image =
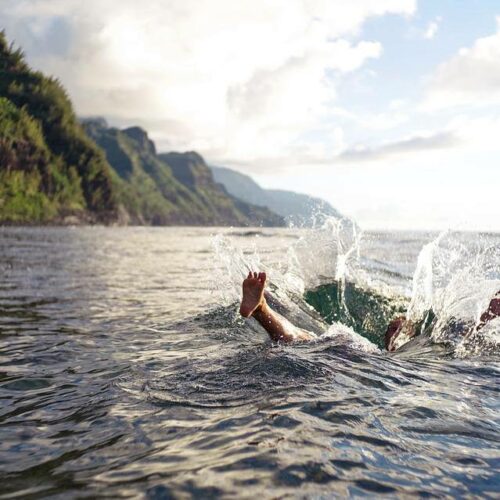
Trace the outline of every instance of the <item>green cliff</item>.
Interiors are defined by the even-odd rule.
[[[225,225],[246,226],[250,225],[283,226],[283,219],[267,209],[249,204],[236,199],[227,193],[223,187],[215,182],[211,172],[201,156],[195,152],[179,153],[157,154],[154,143],[149,139],[146,132],[137,126],[121,130],[108,127],[103,120],[88,120],[83,123],[87,133],[105,152],[107,159],[113,170],[113,180],[116,187],[118,201],[125,209],[132,223],[160,225]]]
[[[109,168],[103,154],[86,135],[76,117],[69,99],[59,82],[29,68],[20,50],[15,50],[7,44],[4,34],[0,33],[0,218],[2,222],[21,223],[25,222],[32,223],[49,221],[69,215],[77,215],[90,221],[106,222],[116,218],[116,202]]]

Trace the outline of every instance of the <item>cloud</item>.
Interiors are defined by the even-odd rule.
[[[493,103],[500,103],[500,16],[497,20],[497,32],[493,35],[477,39],[472,47],[460,49],[454,57],[440,65],[432,76],[423,108],[430,110],[461,105],[483,106]]]
[[[336,83],[342,75],[360,68],[368,59],[379,57],[382,52],[380,43],[371,40],[351,41],[367,18],[387,14],[411,15],[416,9],[416,0],[358,0],[353,2],[312,0],[180,0],[139,2],[134,0],[1,0],[0,17],[9,37],[23,46],[30,62],[38,68],[59,77],[68,90],[80,115],[100,115],[118,125],[139,124],[148,129],[161,148],[196,149],[210,157],[234,159],[251,162],[253,158],[291,156],[299,150],[311,150],[306,138],[321,124],[327,105],[336,98]]]
[[[490,115],[484,114],[474,116],[465,114],[456,116],[449,122],[448,127],[455,132],[457,136],[461,138],[463,149],[463,154],[467,151],[475,155],[479,161],[483,162],[487,165],[491,165],[494,169],[498,170],[496,163],[484,162],[483,158],[479,159],[481,155],[486,155],[490,158],[495,159],[500,152],[498,141],[500,134],[500,117],[498,113],[494,113]]]
[[[429,23],[426,29],[423,34],[423,38],[429,40],[433,39],[437,33],[438,32],[440,23],[442,19],[441,17],[437,17],[436,19],[430,22]]]
[[[407,104],[402,100],[394,100],[390,102],[388,111],[374,113],[367,110],[353,112],[341,107],[336,106],[330,107],[330,115],[335,118],[348,121],[363,129],[378,131],[386,131],[400,125],[409,119],[409,112]]]
[[[242,159],[235,157],[227,159],[227,164],[236,169],[245,172],[250,166],[255,174],[268,175],[293,174],[294,168],[298,174],[303,173],[303,168],[307,167],[309,173],[323,173],[333,165],[374,162],[384,161],[396,157],[406,155],[413,159],[416,154],[432,151],[455,148],[465,145],[460,126],[464,124],[455,123],[456,129],[429,134],[414,135],[407,138],[371,147],[360,145],[341,149],[337,147],[335,152],[317,145],[305,143],[298,143],[293,145],[289,155],[263,156],[256,156],[251,159]],[[332,131],[332,135],[340,135],[340,137],[334,137],[334,141],[343,146],[342,130],[336,129]],[[213,164],[221,164],[221,160],[215,158]],[[471,137],[467,137],[468,142],[471,143]]]
[[[338,160],[346,162],[355,162],[376,161],[383,160],[392,156],[441,149],[450,148],[458,145],[461,141],[455,133],[451,132],[440,132],[432,135],[420,135],[389,143],[373,148],[368,148],[364,146],[351,148],[343,152],[338,156]]]

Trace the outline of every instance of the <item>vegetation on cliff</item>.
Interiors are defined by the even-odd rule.
[[[107,159],[114,171],[114,184],[117,190],[117,198],[131,218],[131,222],[157,225],[180,224],[205,225],[233,225],[238,226],[259,225],[276,226],[283,225],[283,219],[263,207],[257,207],[235,199],[227,193],[223,187],[214,181],[210,170],[200,155],[194,152],[157,154],[154,143],[149,139],[146,132],[137,126],[121,130],[108,127],[104,120],[85,120],[85,128],[89,136],[105,151]]]
[[[116,202],[109,168],[103,154],[86,135],[77,119],[68,96],[58,81],[31,69],[24,60],[22,52],[8,45],[4,34],[0,33],[0,217],[3,222],[42,222],[70,214],[86,214],[100,221],[112,220],[116,215]]]

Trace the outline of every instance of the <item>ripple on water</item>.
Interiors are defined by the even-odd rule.
[[[4,276],[0,289],[0,498],[71,498],[108,496],[114,498],[263,498],[400,497],[495,497],[498,492],[498,392],[498,359],[453,359],[431,344],[390,356],[380,352],[364,352],[336,337],[302,346],[271,346],[257,326],[236,318],[234,305],[223,306],[210,284],[211,230],[127,228],[37,229],[0,229],[0,268]],[[371,256],[364,261],[375,262],[377,276],[388,276],[397,286],[406,287],[408,254],[414,261],[423,241],[419,235],[385,236],[369,240]],[[270,266],[278,266],[285,251],[303,235],[265,230],[266,239],[243,234],[235,236],[242,246],[262,243]],[[295,320],[309,309],[296,297],[282,304]],[[323,323],[312,313],[302,321],[315,328]],[[401,237],[409,244],[397,255]]]

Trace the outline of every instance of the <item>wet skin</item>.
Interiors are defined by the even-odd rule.
[[[265,299],[264,292],[267,277],[265,273],[249,272],[248,276],[243,282],[242,289],[243,295],[240,307],[240,314],[246,318],[251,317],[255,318],[266,331],[274,342],[280,342],[287,343],[299,341],[309,341],[317,338],[314,334],[297,328],[276,312],[269,307]]]

